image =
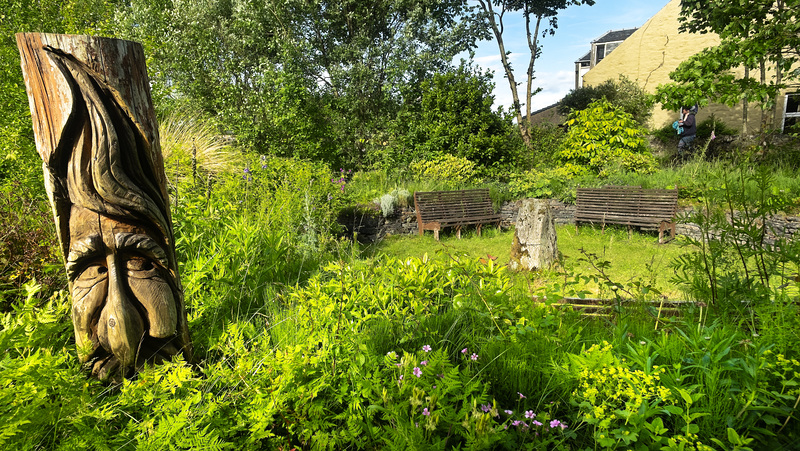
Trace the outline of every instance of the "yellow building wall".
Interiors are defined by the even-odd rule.
[[[679,33],[680,0],[670,0],[663,8],[592,69],[583,76],[584,85],[595,86],[609,79],[617,80],[621,74],[637,82],[646,92],[653,93],[658,85],[670,83],[669,73],[674,71],[682,61],[705,48],[718,45],[720,41],[716,34],[701,34]],[[712,114],[729,126],[741,130],[742,120],[742,107],[732,108],[717,104],[712,104],[701,108],[697,116],[698,122],[702,122]],[[678,118],[678,112],[665,110],[660,105],[656,105],[650,125],[655,128],[660,128],[673,122]],[[756,130],[760,124],[761,112],[757,105],[751,105],[748,110],[748,130]],[[781,99],[779,109],[783,108]]]

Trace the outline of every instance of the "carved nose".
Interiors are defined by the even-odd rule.
[[[98,333],[101,344],[115,356],[123,366],[134,366],[136,359],[136,352],[144,332],[144,325],[141,316],[130,300],[125,280],[115,262],[109,262],[108,269],[108,294],[107,301],[102,311],[98,325]],[[114,257],[109,257],[110,261]]]

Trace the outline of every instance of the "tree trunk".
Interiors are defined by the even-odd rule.
[[[529,145],[531,138],[528,132],[528,128],[524,124],[524,119],[522,115],[521,103],[517,89],[517,85],[512,68],[505,49],[503,38],[503,30],[502,13],[499,17],[499,23],[495,16],[491,0],[479,0],[480,5],[487,16],[494,35],[497,41],[500,53],[501,61],[512,94],[513,106],[522,138],[526,145]]]
[[[37,150],[43,161],[46,187],[53,211],[72,294],[72,317],[80,359],[95,376],[103,379],[129,376],[146,363],[158,363],[179,353],[191,360],[191,347],[174,243],[164,168],[142,47],[138,43],[97,37],[31,33],[16,34],[31,111]]]
[[[521,201],[517,220],[509,267],[514,270],[528,270],[549,269],[558,258],[558,249],[554,218],[548,201],[539,199],[526,199]]]

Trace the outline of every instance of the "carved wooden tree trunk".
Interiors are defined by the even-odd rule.
[[[527,270],[548,269],[558,258],[558,249],[554,218],[548,200],[526,199],[521,202],[519,210],[511,252],[510,267],[515,270],[520,269]]]
[[[142,47],[138,43],[97,37],[30,33],[16,34],[30,106],[37,149],[43,161],[46,187],[52,207],[69,280],[72,299],[72,316],[79,356],[95,377],[103,379],[130,375],[147,362],[159,362],[180,353],[191,360],[191,346],[174,244],[165,175]]]

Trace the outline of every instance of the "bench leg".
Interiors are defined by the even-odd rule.
[[[438,241],[439,241],[439,229],[435,229],[434,231],[433,229],[435,240]]]
[[[481,235],[481,228],[482,224],[478,224],[477,227],[477,236],[480,237]]]
[[[457,238],[460,239],[461,239],[461,226],[456,226]]]

